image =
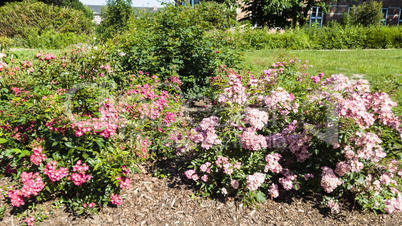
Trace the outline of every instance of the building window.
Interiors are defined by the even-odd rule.
[[[313,7],[311,11],[310,21],[310,25],[315,24],[319,24],[321,28],[322,27],[323,19],[323,14],[321,9],[319,8],[321,7]]]
[[[383,14],[384,15],[382,20],[384,25],[386,25],[386,22],[388,14],[388,8],[382,8],[381,11]]]
[[[401,26],[402,24],[402,20],[401,13],[402,15],[402,10],[401,8],[399,12],[398,23],[398,28],[400,24]]]

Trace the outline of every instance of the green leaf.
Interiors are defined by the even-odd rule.
[[[0,138],[0,139],[0,144],[5,143],[9,140],[2,138]]]
[[[84,159],[87,159],[88,158],[88,154],[85,153],[82,155]]]
[[[259,191],[257,192],[256,192],[254,196],[255,196],[257,202],[264,202],[266,201],[265,194],[263,192]]]

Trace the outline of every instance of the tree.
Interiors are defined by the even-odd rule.
[[[242,9],[248,15],[241,20],[249,20],[254,24],[260,26],[283,27],[288,26],[292,26],[294,27],[298,25],[303,26],[307,21],[308,12],[315,6],[323,7],[324,13],[326,9],[325,7],[328,2],[335,1],[333,0],[243,0],[244,5]]]
[[[127,28],[128,21],[131,15],[133,15],[132,0],[107,0],[107,6],[102,8],[101,17],[102,15],[102,21],[100,25],[97,29],[97,32],[104,38],[110,38],[115,34]]]
[[[359,25],[366,26],[375,25],[379,25],[380,21],[383,20],[384,16],[382,12],[381,13],[382,6],[382,2],[379,2],[373,1],[369,3],[365,2],[359,5],[354,5],[350,10],[350,11],[349,15],[344,14],[342,21],[345,24]]]
[[[61,7],[67,7],[71,8],[84,12],[84,13],[89,19],[93,19],[94,16],[92,10],[88,7],[86,6],[78,0],[36,0],[42,2],[43,2],[50,5],[51,4]],[[21,2],[24,0],[5,0],[0,2],[0,6],[2,6],[10,2]]]

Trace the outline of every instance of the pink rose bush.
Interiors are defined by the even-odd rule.
[[[14,175],[6,196],[14,207],[26,207],[26,203],[45,200],[56,197],[58,202],[64,203],[73,211],[80,213],[87,211],[92,213],[105,204],[123,205],[123,197],[120,192],[133,186],[130,179],[130,171],[136,162],[152,157],[176,152],[176,147],[181,147],[184,153],[189,149],[183,136],[183,131],[188,131],[181,110],[182,98],[180,94],[181,80],[174,74],[167,78],[142,72],[121,72],[114,58],[110,59],[104,56],[118,57],[109,46],[94,48],[79,45],[65,50],[59,54],[51,54],[44,52],[37,53],[35,59],[16,61],[12,61],[5,55],[0,62],[0,92],[2,97],[0,101],[0,148],[2,159],[0,165],[9,176]],[[194,175],[194,180],[208,181],[208,174],[203,175]],[[217,144],[213,138],[208,137],[204,145]]]
[[[190,152],[192,169],[185,172],[186,177],[200,186],[200,193],[208,194],[239,195],[247,202],[261,201],[266,194],[275,199],[290,190],[322,192],[325,203],[335,215],[341,211],[338,198],[351,193],[364,208],[389,212],[400,212],[402,194],[398,189],[401,184],[402,164],[391,154],[396,144],[402,145],[402,119],[394,114],[393,108],[397,106],[387,93],[371,91],[367,80],[352,81],[343,75],[333,75],[325,77],[323,73],[308,77],[308,66],[299,66],[297,58],[288,61],[278,62],[260,75],[242,75],[223,66],[219,75],[210,79],[210,90],[213,116],[205,117],[186,137],[195,144],[194,153]],[[197,180],[207,175],[208,180]]]

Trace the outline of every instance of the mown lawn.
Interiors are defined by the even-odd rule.
[[[402,50],[398,49],[392,49],[390,50],[301,50],[252,50],[244,52],[245,58],[243,62],[254,74],[258,74],[274,62],[287,59],[291,56],[297,57],[303,61],[309,60],[308,64],[315,66],[310,71],[312,75],[317,75],[323,71],[325,75],[338,74],[343,74],[352,78],[361,78],[369,80],[373,90],[377,91],[379,90],[387,92],[391,94],[394,101],[398,102],[398,106],[395,110],[398,115],[402,115]]]

